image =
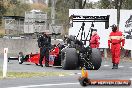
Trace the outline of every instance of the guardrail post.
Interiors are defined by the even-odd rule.
[[[7,58],[8,48],[4,48],[4,56],[3,69],[3,78],[6,78],[7,74],[7,65],[8,59]]]

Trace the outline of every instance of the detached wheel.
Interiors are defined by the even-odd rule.
[[[91,65],[93,66],[92,69],[89,70],[98,70],[100,68],[102,61],[101,53],[97,48],[93,48],[92,51],[92,52],[89,58],[90,60]],[[85,67],[88,69],[89,69],[89,67]]]
[[[61,56],[61,64],[63,69],[66,70],[76,69],[78,66],[78,56],[75,48],[67,48],[63,50],[62,49]]]

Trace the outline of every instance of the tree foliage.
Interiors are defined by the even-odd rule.
[[[29,4],[24,3],[20,3],[20,2],[16,0],[12,0],[10,1],[5,1],[4,0],[3,5],[5,9],[5,11],[3,15],[8,16],[24,16],[25,11],[28,11],[32,9],[30,8]]]
[[[69,16],[69,9],[81,9],[85,8],[86,4],[86,0],[57,0],[56,4],[55,8],[56,6],[55,11],[56,9],[56,18],[58,19],[62,19],[63,22],[67,21]],[[49,2],[49,6],[51,6],[51,2],[52,4],[51,0]]]
[[[35,4],[31,4],[31,9],[34,9],[44,11],[48,10],[48,6],[45,4],[37,3],[33,3]]]
[[[4,6],[3,1],[0,1],[0,16],[4,14],[6,11],[5,7]]]
[[[122,0],[122,9],[132,9],[132,0]]]
[[[100,1],[101,5],[101,7],[100,5],[101,9],[106,9],[110,8],[110,4],[109,0],[102,0]]]
[[[99,8],[103,9],[101,8],[106,9],[110,8],[109,9],[113,8],[117,9],[117,5],[118,7],[117,2],[120,2],[121,6],[120,8],[125,9],[132,9],[132,0],[100,0],[97,4]]]
[[[39,10],[37,9],[44,11],[45,12],[46,11],[47,13],[48,9],[49,11],[48,6],[44,5],[46,4],[36,3],[32,4],[22,3],[18,0],[7,0],[3,2],[3,6],[2,9],[3,13],[2,11],[3,15],[8,16],[24,16],[25,12],[28,11],[33,10],[31,9],[36,9]]]

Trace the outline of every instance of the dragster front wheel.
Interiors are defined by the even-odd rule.
[[[63,50],[62,49],[61,56],[61,64],[63,69],[66,70],[76,69],[78,66],[78,56],[75,48],[67,48]]]
[[[89,63],[90,65],[89,65],[85,68],[89,70],[89,67],[90,69],[91,70],[98,70],[100,67],[102,62],[101,51],[100,53],[99,49],[95,48],[92,48],[92,52],[89,56],[90,63],[89,61]],[[90,67],[88,66],[92,66]]]

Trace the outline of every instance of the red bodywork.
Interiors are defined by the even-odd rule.
[[[25,55],[28,57],[26,61],[29,62],[37,64],[39,64],[40,53],[36,54],[31,54]],[[50,55],[52,55],[56,58],[54,59],[57,59],[59,55],[59,49],[60,48],[56,47],[54,49],[50,51]],[[54,61],[49,61],[49,65],[53,65],[54,63]],[[42,63],[43,64],[45,64],[45,56]]]

